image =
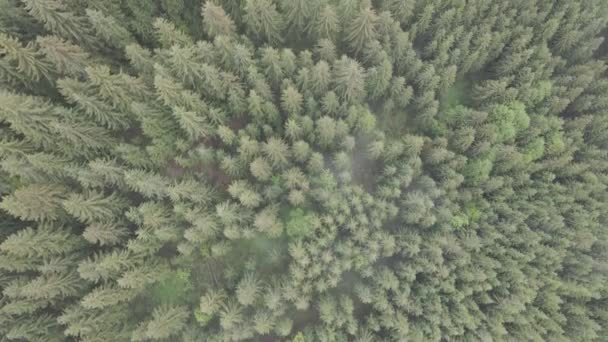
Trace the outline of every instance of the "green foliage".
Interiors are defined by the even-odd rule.
[[[462,79],[456,81],[451,87],[446,90],[443,96],[441,103],[444,108],[449,109],[455,107],[459,105],[466,105],[469,101],[469,97],[468,93],[471,86],[470,81]]]
[[[107,197],[99,193],[90,193],[85,195],[81,194],[71,194],[62,204],[66,211],[73,216],[83,222],[105,221],[109,221],[120,213],[125,206],[125,202],[113,194]]]
[[[106,16],[100,12],[95,10],[87,9],[86,12],[88,18],[98,35],[108,43],[118,48],[122,48],[131,43],[133,39],[127,29],[121,26],[114,17]]]
[[[0,0],[0,281],[0,341],[464,341],[601,341],[608,335],[606,249],[608,109],[604,35],[608,26],[608,1],[289,0],[125,1],[101,0]]]
[[[298,208],[290,208],[283,211],[285,212],[282,216],[286,234],[291,238],[296,239],[302,238],[313,234],[316,228],[317,220],[314,214],[310,212],[308,212],[301,208],[297,207]]]
[[[528,115],[525,111],[525,106],[520,102],[514,102],[504,105],[498,105],[489,109],[489,118],[497,125],[498,139],[501,141],[513,139],[517,134],[519,132],[527,128],[530,123],[530,119]]]
[[[244,22],[250,32],[257,38],[272,43],[277,43],[282,41],[281,32],[284,24],[282,16],[277,11],[275,4],[270,0],[246,0],[244,4]]]
[[[256,299],[257,295],[259,291],[259,283],[254,274],[247,274],[238,282],[236,290],[236,297],[239,303],[245,306],[252,305]]]
[[[374,39],[375,39],[377,34],[376,29],[378,18],[373,8],[369,7],[363,7],[355,16],[346,29],[347,34],[346,34],[345,38],[350,48],[356,53],[360,52],[363,47]]]
[[[298,332],[300,333],[296,334],[292,340],[292,342],[306,342],[306,340],[302,332]]]
[[[77,237],[65,230],[45,225],[40,225],[37,229],[27,228],[21,230],[7,237],[0,245],[0,250],[11,255],[19,256],[30,257],[35,259],[63,254],[73,251],[79,245],[80,241]]]
[[[85,17],[79,16],[69,11],[65,3],[54,0],[24,0],[25,7],[29,14],[37,20],[43,23],[48,30],[56,34],[72,41],[75,43],[92,45],[95,38],[91,35],[91,30]]]
[[[365,71],[357,61],[349,58],[345,55],[334,63],[335,90],[342,100],[349,102],[360,102],[364,96],[365,88]]]
[[[469,161],[463,171],[463,175],[464,175],[466,179],[474,184],[488,179],[493,166],[493,163],[491,159],[487,159],[477,159]]]
[[[181,332],[185,325],[188,318],[189,314],[186,308],[181,306],[161,306],[154,309],[151,320],[140,326],[140,328],[133,333],[132,339],[133,341],[150,340],[162,340],[176,335]]]
[[[42,57],[41,53],[36,50],[32,42],[25,47],[24,48],[18,40],[5,34],[0,34],[0,51],[4,56],[4,60],[12,64],[12,68],[17,72],[23,74],[33,81],[37,81],[44,77],[46,78],[50,77],[51,67]]]
[[[52,221],[58,219],[61,214],[61,202],[64,195],[64,189],[55,185],[32,185],[20,188],[10,195],[3,198],[2,202],[0,202],[0,207],[11,215],[26,221],[30,220],[35,221]]]
[[[160,305],[171,304],[169,305],[188,304],[193,290],[193,286],[191,282],[191,276],[188,270],[178,270],[176,271],[167,273],[155,284],[149,289],[147,296],[151,302]]]
[[[202,10],[202,15],[204,27],[206,32],[210,37],[214,37],[220,35],[232,36],[232,35],[236,34],[236,28],[234,23],[231,18],[227,15],[222,7],[217,5],[210,1],[203,3]]]

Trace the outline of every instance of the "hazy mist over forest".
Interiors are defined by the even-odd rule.
[[[608,341],[608,49],[608,0],[0,0],[0,342],[274,341],[289,342],[391,342]]]

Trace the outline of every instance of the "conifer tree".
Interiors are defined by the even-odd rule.
[[[43,23],[47,29],[56,34],[75,43],[87,46],[91,46],[97,42],[92,34],[91,29],[85,17],[74,14],[61,2],[56,0],[21,0],[25,5],[26,10],[36,19]]]
[[[99,11],[90,9],[86,9],[86,14],[92,26],[99,36],[107,42],[108,44],[117,48],[123,48],[131,43],[133,39],[127,29],[120,25],[115,18],[105,15]]]
[[[120,213],[125,204],[124,201],[113,194],[107,197],[99,193],[90,193],[85,195],[81,194],[71,194],[62,204],[66,211],[73,216],[83,222],[108,221]]]
[[[343,55],[342,58],[338,60],[334,63],[334,75],[335,89],[338,95],[344,100],[348,102],[358,102],[363,100],[365,88],[365,72],[358,62]]]
[[[9,63],[13,64],[12,68],[18,73],[23,74],[28,77],[29,80],[38,81],[42,78],[50,78],[52,70],[48,62],[43,58],[41,53],[36,49],[33,41],[24,47],[18,40],[3,33],[4,34],[0,34],[0,52]]]
[[[277,11],[276,6],[271,0],[246,0],[244,4],[244,22],[250,32],[256,37],[272,44],[282,41],[281,34],[284,24],[281,14]]]
[[[336,36],[339,31],[339,20],[337,12],[334,6],[330,4],[326,4],[320,8],[317,17],[315,24],[317,35],[322,38],[325,38],[327,42],[331,42],[332,39]]]
[[[210,1],[208,1],[203,4],[202,9],[203,24],[204,24],[206,32],[212,38],[219,35],[232,36],[236,34],[236,28],[234,23],[231,18],[227,15],[222,7]]]
[[[301,110],[302,103],[303,99],[301,95],[294,87],[290,86],[283,90],[282,97],[282,101],[281,103],[283,108],[288,114],[293,115],[297,115]]]
[[[30,228],[23,229],[7,237],[0,245],[0,250],[11,255],[22,257],[31,257],[36,259],[54,256],[68,253],[74,251],[81,244],[81,240],[71,233],[64,229],[52,227],[51,225],[41,224],[36,229]]]
[[[103,285],[96,288],[83,297],[81,304],[84,308],[91,309],[102,309],[106,307],[115,305],[118,303],[128,301],[134,298],[137,294],[137,292],[130,289],[123,289],[111,286],[105,286]]]
[[[288,161],[289,149],[288,145],[284,143],[281,139],[275,138],[271,138],[263,145],[262,150],[274,167],[279,167],[284,166]]]
[[[369,7],[363,7],[355,16],[347,27],[345,38],[351,50],[358,54],[365,45],[375,39],[377,34],[376,29],[378,18],[373,8]]]
[[[59,219],[62,213],[61,204],[64,194],[64,189],[60,187],[52,185],[32,185],[18,189],[12,194],[4,198],[0,203],[0,207],[12,215],[26,221],[35,221],[44,222],[53,221]]]
[[[56,36],[38,36],[36,39],[36,43],[39,47],[39,51],[43,54],[46,59],[50,61],[56,71],[59,73],[71,76],[75,76],[82,75],[90,57],[90,55],[80,47],[70,43]]]
[[[128,230],[119,223],[111,222],[93,222],[86,227],[82,234],[84,239],[91,243],[96,244],[98,243],[100,246],[117,244],[123,241],[128,234]]]
[[[162,18],[157,18],[153,23],[157,38],[159,42],[163,47],[168,48],[174,45],[182,46],[191,45],[192,43],[191,38],[177,28],[176,28],[174,24]]]
[[[185,307],[174,306],[176,307],[161,307],[155,308],[152,314],[152,319],[143,326],[142,334],[140,335],[140,331],[136,331],[133,336],[133,340],[155,340],[164,339],[175,335],[181,331],[184,326],[189,315]]]

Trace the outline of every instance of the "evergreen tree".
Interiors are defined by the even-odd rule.
[[[89,242],[94,244],[105,245],[112,245],[117,244],[123,241],[128,234],[128,230],[123,226],[119,223],[109,222],[93,222],[87,226],[83,232],[83,238]]]
[[[125,204],[123,200],[117,197],[113,194],[106,197],[99,193],[90,193],[85,195],[81,194],[71,194],[62,204],[67,212],[81,221],[85,222],[104,221],[109,221],[120,213]]]
[[[345,30],[345,39],[351,50],[358,54],[365,45],[374,40],[377,34],[376,29],[378,18],[373,8],[369,7],[362,7],[359,13],[357,13]]]
[[[327,42],[331,42],[331,39],[335,37],[339,30],[339,20],[337,12],[335,8],[330,4],[326,4],[320,8],[315,24],[316,30],[319,37],[325,38]]]
[[[41,52],[37,51],[33,42],[30,42],[27,46],[23,47],[21,43],[16,39],[5,34],[0,34],[0,50],[6,61],[9,62],[17,73],[24,74],[29,80],[38,81],[42,78],[50,78],[51,66],[42,56],[43,56]]]
[[[111,16],[107,16],[97,10],[87,9],[86,14],[92,26],[99,36],[110,45],[121,49],[133,42],[133,39],[127,29],[121,26],[117,20]]]
[[[22,257],[30,257],[36,259],[54,256],[68,253],[74,251],[81,244],[81,240],[64,229],[56,228],[42,223],[37,229],[27,228],[21,230],[7,237],[0,245],[0,250],[11,255]]]
[[[257,38],[268,42],[272,44],[277,43],[282,41],[281,33],[283,29],[284,23],[283,19],[280,13],[277,11],[276,6],[271,0],[246,0],[244,4],[244,22],[248,30]]]
[[[53,221],[59,219],[62,213],[61,204],[64,194],[64,189],[55,185],[31,185],[19,189],[9,196],[5,197],[0,203],[0,207],[12,215],[23,220],[44,221]]]
[[[206,33],[212,38],[219,35],[232,36],[236,34],[236,28],[234,23],[231,18],[227,15],[222,7],[217,5],[210,1],[203,3],[202,10],[202,17]]]
[[[335,89],[338,95],[344,100],[348,102],[359,102],[363,100],[365,88],[365,71],[358,62],[343,55],[342,58],[338,60],[334,63],[334,75]]]
[[[53,0],[22,0],[28,13],[36,19],[44,24],[45,28],[54,33],[75,43],[88,45],[90,46],[96,43],[90,27],[85,17],[77,15],[69,11],[65,4],[59,1]]]

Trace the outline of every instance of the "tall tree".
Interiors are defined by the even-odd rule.
[[[281,14],[277,11],[276,6],[271,0],[246,0],[244,6],[244,22],[251,33],[257,38],[268,42],[272,44],[278,43],[282,41],[282,32],[284,25],[284,21]]]

